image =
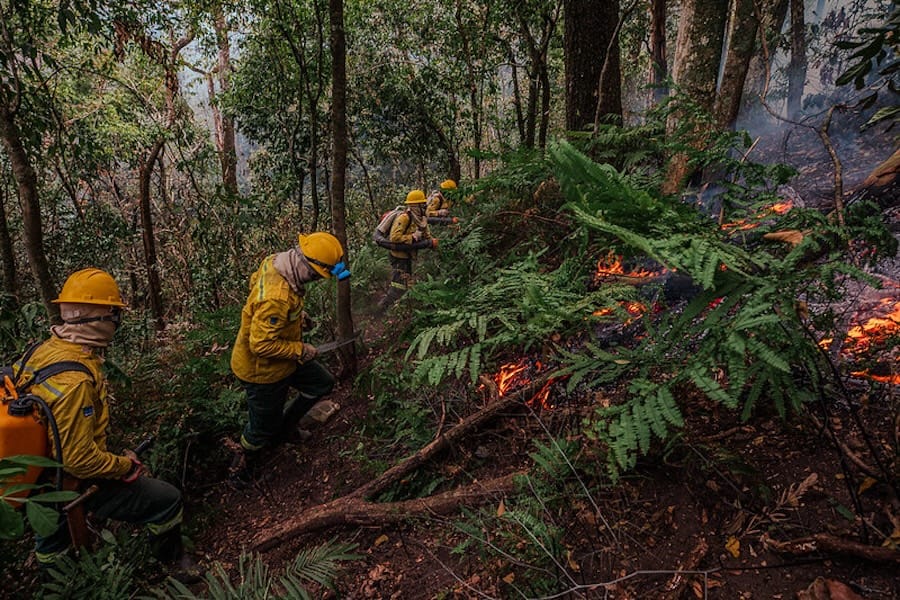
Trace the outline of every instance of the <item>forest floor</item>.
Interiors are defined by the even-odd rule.
[[[356,544],[360,559],[344,562],[335,593],[323,591],[321,597],[356,599],[508,598],[545,596],[541,578],[565,582],[556,586],[572,593],[553,597],[640,599],[647,598],[790,599],[814,585],[833,585],[832,595],[811,595],[807,598],[900,598],[898,564],[864,559],[853,542],[876,544],[900,530],[900,507],[891,504],[890,488],[866,478],[855,465],[846,464],[821,428],[801,417],[758,416],[744,423],[696,395],[683,398],[687,423],[682,437],[669,452],[659,452],[615,485],[597,485],[596,474],[575,474],[594,491],[590,498],[567,503],[568,509],[548,516],[561,531],[564,563],[531,581],[515,580],[510,561],[479,551],[477,543],[461,554],[452,550],[468,538],[451,517],[417,517],[402,525],[343,526],[299,536],[263,554],[274,573],[299,552],[334,538]],[[211,526],[196,538],[196,554],[204,562],[219,561],[234,572],[240,555],[257,536],[289,522],[304,510],[352,492],[376,475],[354,460],[357,428],[369,410],[367,398],[352,395],[349,386],[342,384],[330,398],[342,408],[307,440],[280,448],[270,458],[258,483],[238,491],[224,483],[190,499],[195,508],[215,515]],[[448,477],[464,472],[469,479],[484,481],[532,467],[533,440],[568,431],[569,440],[587,451],[591,444],[572,432],[591,406],[570,400],[546,412],[510,411],[437,459],[436,471]],[[896,440],[897,389],[888,387],[871,394],[856,386],[853,405],[841,403],[828,406],[828,427],[855,456],[868,457],[867,443],[874,444],[896,474]],[[808,539],[821,534],[835,546],[823,551]],[[369,331],[368,347],[379,347],[383,333]],[[503,510],[504,499],[499,496],[489,504],[495,514]],[[806,547],[778,543],[807,538]],[[840,596],[835,586],[848,586]]]

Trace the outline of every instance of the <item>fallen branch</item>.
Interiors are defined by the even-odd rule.
[[[815,535],[782,542],[777,541],[764,534],[763,541],[764,545],[776,552],[797,555],[805,555],[819,552],[851,556],[872,562],[900,564],[900,551],[892,548],[868,545],[827,534],[815,534]]]
[[[664,589],[657,598],[657,600],[676,600],[682,596],[683,587],[687,583],[688,579],[685,574],[693,572],[706,555],[709,547],[706,538],[701,537],[698,542],[685,560],[664,587]]]
[[[411,456],[383,473],[378,477],[341,498],[308,509],[290,521],[279,526],[275,533],[258,535],[251,547],[257,551],[264,551],[303,534],[335,525],[365,525],[389,523],[402,521],[412,514],[444,514],[458,508],[462,503],[478,501],[512,491],[515,474],[484,482],[476,482],[465,487],[428,497],[399,502],[381,504],[369,502],[366,498],[379,493],[430,460],[452,444],[483,425],[503,411],[522,403],[540,390],[549,377],[544,375],[512,394],[498,398],[445,433],[437,436],[434,440]]]
[[[415,515],[441,515],[450,513],[458,509],[460,505],[482,503],[513,491],[515,487],[514,479],[524,473],[519,472],[483,482],[476,481],[470,485],[427,497],[391,503],[374,503],[352,496],[347,496],[310,508],[288,523],[282,524],[276,532],[256,537],[252,545],[253,551],[263,552],[301,535],[333,526],[345,525],[368,526],[403,522]]]
[[[369,497],[380,492],[430,460],[436,455],[446,449],[454,442],[480,427],[503,411],[523,402],[530,398],[540,390],[549,377],[545,376],[535,380],[511,395],[500,397],[495,401],[465,419],[444,434],[440,435],[427,445],[402,462],[389,469],[373,480],[354,491],[347,497],[362,498]]]

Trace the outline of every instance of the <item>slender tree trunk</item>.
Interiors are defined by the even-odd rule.
[[[18,295],[17,270],[12,239],[9,229],[6,211],[6,203],[8,192],[5,175],[0,181],[0,261],[2,261],[3,285],[3,290],[12,300],[14,305],[18,306]]]
[[[21,133],[15,120],[15,116],[5,103],[0,102],[0,134],[8,154],[13,175],[16,180],[23,218],[24,241],[31,268],[44,305],[52,322],[58,320],[59,314],[57,305],[52,302],[56,297],[56,288],[51,277],[49,263],[44,251],[41,213],[37,187],[37,177],[22,140]]]
[[[723,130],[732,127],[739,114],[744,87],[756,39],[759,24],[753,0],[734,0],[733,8],[728,25],[728,44],[720,89],[716,98],[715,113],[717,126]]]
[[[566,101],[566,128],[572,131],[580,131],[592,126],[598,111],[601,116],[612,115],[621,119],[622,114],[621,97],[621,79],[617,43],[610,60],[606,78],[601,83],[601,74],[613,33],[618,22],[619,0],[607,2],[600,0],[564,0],[564,38]],[[598,106],[600,85],[603,87],[603,104]]]
[[[237,165],[234,121],[232,117],[220,112],[221,139],[220,158],[224,188],[230,193],[236,195],[238,194],[236,169]],[[220,93],[227,94],[230,90],[230,79],[231,71],[229,33],[222,5],[216,5],[214,9],[214,25],[218,50],[218,59],[217,70]]]
[[[788,73],[787,116],[792,119],[796,118],[802,110],[802,101],[807,69],[806,46],[806,31],[803,0],[791,0],[790,12],[791,16],[791,56]]]
[[[758,102],[760,98],[766,98],[769,82],[771,78],[770,69],[774,57],[781,31],[787,14],[788,0],[758,0],[755,4],[755,9],[759,25],[757,38],[758,42],[757,50],[751,59],[745,85],[745,97],[748,102]]]
[[[717,78],[720,65],[728,4],[728,0],[683,0],[674,60],[674,79],[679,88],[679,94],[686,95],[693,105],[710,114],[713,110],[716,93]],[[691,171],[686,154],[681,153],[670,159],[662,191],[668,194],[678,191]],[[697,124],[686,142],[697,148],[702,148],[706,143],[708,128]],[[680,110],[671,114],[667,123],[667,131],[674,132],[683,120],[694,120],[698,117]]]
[[[160,137],[152,146],[147,157],[142,163],[139,170],[139,199],[141,226],[145,265],[147,270],[148,286],[148,293],[151,310],[155,320],[157,329],[161,330],[165,327],[163,306],[154,231],[151,207],[151,178],[157,158],[162,150],[165,141]]]
[[[473,177],[476,179],[480,178],[480,168],[481,164],[480,153],[482,145],[482,112],[480,88],[481,84],[479,74],[475,66],[475,59],[473,55],[472,42],[464,26],[462,15],[467,9],[460,0],[456,0],[455,13],[458,34],[462,44],[464,60],[468,76],[468,89],[471,114],[473,143],[475,154],[473,161]]]
[[[343,0],[329,0],[332,62],[332,104],[333,162],[331,190],[332,194],[331,213],[334,231],[347,253],[345,193],[348,145],[348,136],[346,114],[346,46],[343,15]],[[353,336],[354,326],[352,316],[350,286],[349,280],[338,281],[337,318],[339,340]],[[354,343],[340,349],[345,369],[344,376],[351,376],[357,371],[357,359]],[[345,255],[344,260],[349,262],[349,257]]]
[[[652,88],[653,100],[657,103],[668,94],[668,90],[665,84],[668,73],[666,46],[666,19],[667,11],[666,0],[651,0],[650,31],[650,40],[651,68],[649,81]]]

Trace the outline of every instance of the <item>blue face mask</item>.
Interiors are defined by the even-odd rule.
[[[335,277],[340,281],[344,280],[350,277],[351,273],[342,259],[336,265],[330,265],[307,256],[306,260],[327,270],[331,275]]]
[[[348,269],[343,261],[339,261],[329,272],[340,281],[349,278],[351,274],[350,270]]]

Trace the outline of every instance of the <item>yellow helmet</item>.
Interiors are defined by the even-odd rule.
[[[414,189],[408,193],[405,202],[406,205],[413,204],[420,204],[426,202],[426,198],[425,194],[422,190],[418,189]]]
[[[447,179],[440,184],[440,188],[443,190],[457,190],[457,185],[455,181],[450,179]]]
[[[330,233],[324,232],[315,232],[308,235],[299,234],[298,238],[300,249],[312,268],[320,275],[325,278],[336,276],[340,281],[350,276],[350,272],[343,261],[344,251],[338,239]]]
[[[87,268],[71,274],[65,282],[58,298],[51,302],[56,303],[78,303],[122,307],[126,306],[121,297],[119,289],[114,279],[106,272],[96,268]]]

